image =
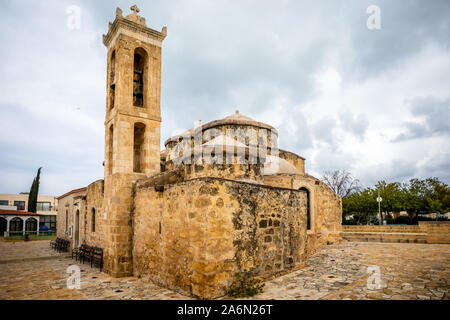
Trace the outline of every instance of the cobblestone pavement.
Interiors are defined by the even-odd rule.
[[[450,275],[450,245],[411,244],[395,243],[346,243],[338,245],[326,246],[319,249],[316,255],[308,259],[308,267],[267,282],[263,293],[253,297],[257,299],[434,299],[449,299]],[[80,264],[81,271],[81,290],[70,290],[66,288],[68,276],[67,268],[76,262],[67,255],[58,254],[49,248],[49,241],[11,243],[0,241],[0,300],[21,299],[94,299],[188,299],[190,298],[158,286],[148,281],[134,277],[115,279],[86,264]],[[370,275],[367,271],[368,266],[379,266],[381,274],[381,289],[371,291],[367,286],[367,279]]]
[[[303,269],[268,282],[263,293],[254,298],[258,299],[294,299],[355,300],[359,299],[418,300],[432,300],[449,299],[450,277],[450,245],[394,243],[363,243],[345,242],[339,245],[326,246],[319,249],[316,255],[308,259],[308,266]],[[372,271],[368,270],[368,266],[379,266],[381,280],[380,289],[369,289],[366,281],[374,275]],[[373,288],[375,283],[371,282]]]

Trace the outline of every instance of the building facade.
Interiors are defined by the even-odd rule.
[[[85,188],[74,190],[58,198],[58,236],[71,240],[73,248],[83,243],[104,248],[104,271],[116,277],[133,275],[147,278],[161,285],[201,298],[212,298],[225,295],[237,272],[265,279],[281,275],[303,267],[306,263],[307,256],[313,254],[318,246],[339,242],[342,237],[341,221],[342,207],[341,199],[322,182],[305,172],[305,159],[291,152],[278,149],[278,131],[270,125],[258,122],[237,112],[231,116],[199,126],[165,141],[165,150],[160,151],[160,129],[161,61],[162,45],[167,33],[165,26],[161,32],[148,28],[137,7],[132,6],[134,12],[124,17],[121,9],[117,9],[115,19],[102,41],[107,48],[107,94],[105,115],[105,163],[104,180],[97,181]]]
[[[39,219],[34,230],[26,230],[27,221],[23,220],[23,231],[56,231],[58,208],[58,199],[54,196],[38,195],[37,204],[37,214],[26,215],[28,207],[28,194],[0,194],[0,209],[4,213],[3,218],[12,217],[11,211],[17,211],[13,219],[22,219],[26,216],[26,219]],[[0,236],[4,235],[4,232],[10,230],[10,226],[6,224],[4,220],[0,219]],[[11,230],[21,231],[14,227]],[[12,221],[8,221],[9,224]],[[28,222],[29,225],[32,222]],[[15,225],[19,225],[17,222]],[[34,222],[34,220],[29,220]]]

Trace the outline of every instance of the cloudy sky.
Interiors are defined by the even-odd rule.
[[[307,158],[306,170],[319,178],[327,170],[345,169],[361,180],[363,186],[370,186],[380,180],[403,181],[413,177],[437,177],[450,184],[450,1],[381,1],[377,0],[321,1],[281,1],[155,0],[136,2],[149,27],[159,30],[164,26],[168,26],[168,35],[163,45],[162,99],[162,141],[179,132],[191,128],[196,120],[210,121],[232,114],[237,109],[256,120],[272,124],[280,130],[280,148],[293,151]],[[85,186],[103,177],[106,50],[100,39],[120,6],[127,15],[135,1],[2,0],[0,4],[0,151],[0,194],[28,191],[37,168],[43,166],[40,194],[59,195],[72,189]],[[367,7],[377,5],[381,11],[381,30],[369,30]],[[68,28],[68,8],[74,5],[81,9],[80,29]]]

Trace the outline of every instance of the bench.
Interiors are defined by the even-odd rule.
[[[93,251],[92,249],[91,263],[91,267],[94,265],[92,264],[100,266],[99,267],[100,271],[102,271],[103,263],[103,250],[102,248],[94,247]]]
[[[72,250],[72,260],[75,255],[76,260],[78,260],[84,264],[85,260],[86,261],[90,262],[91,266],[95,265],[99,265],[100,271],[102,271],[103,265],[103,250],[102,248],[90,246],[86,244],[82,244],[79,248],[76,248]]]
[[[67,252],[70,244],[70,241],[60,238],[55,239],[57,240],[51,241],[50,242],[50,247],[55,250],[59,252]]]
[[[87,246],[86,244],[82,244],[81,246],[72,250],[72,260],[75,254],[75,257],[76,261],[80,260],[81,262],[81,257],[82,255],[85,251]]]

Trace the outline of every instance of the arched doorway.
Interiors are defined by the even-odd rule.
[[[298,190],[304,191],[306,192],[307,198],[307,206],[306,210],[307,216],[307,230],[311,230],[311,224],[310,201],[310,192],[307,188],[303,187]]]
[[[25,225],[25,231],[29,232],[33,232],[37,231],[37,220],[34,218],[30,218],[26,220]]]
[[[75,220],[75,239],[74,237],[75,243],[75,244],[76,249],[79,245],[80,225],[80,215],[79,210],[77,210]]]
[[[0,237],[3,237],[5,232],[7,231],[7,220],[5,218],[1,217],[0,218]]]
[[[13,218],[10,222],[10,232],[14,232],[16,234],[23,231],[23,220],[19,218],[15,217],[17,218]]]

